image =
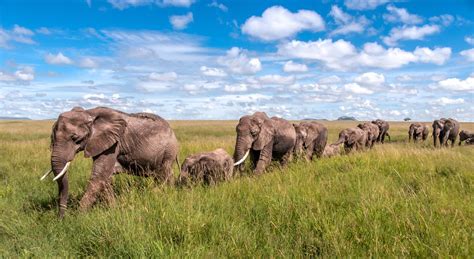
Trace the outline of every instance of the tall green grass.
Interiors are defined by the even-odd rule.
[[[247,172],[231,181],[211,187],[178,188],[160,185],[147,178],[136,177],[122,174],[114,177],[116,204],[109,206],[99,201],[90,211],[81,213],[77,208],[90,174],[91,161],[79,154],[70,167],[70,205],[66,218],[61,221],[56,218],[57,185],[50,178],[43,182],[38,179],[49,166],[49,136],[52,122],[0,122],[0,255],[6,257],[110,256],[249,257],[356,256],[473,257],[474,204],[473,199],[474,148],[467,146],[439,149],[431,148],[431,142],[416,145],[406,143],[408,123],[391,123],[392,144],[379,145],[367,152],[317,160],[310,163],[293,162],[286,169],[274,164],[267,174],[256,177]],[[180,159],[191,153],[212,150],[221,146],[232,154],[235,138],[235,122],[203,121],[181,121],[172,123],[181,145]],[[350,126],[355,126],[355,122],[324,122],[330,130],[330,142],[335,140],[340,129]],[[474,124],[462,123],[463,128],[473,130]]]

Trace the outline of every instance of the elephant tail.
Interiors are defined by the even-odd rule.
[[[181,174],[181,165],[179,163],[179,159],[178,154],[175,159],[175,161],[177,165],[179,171]]]
[[[388,136],[389,141],[391,141],[391,138],[389,133],[387,131],[386,133],[387,138]]]

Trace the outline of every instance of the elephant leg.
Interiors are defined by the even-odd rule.
[[[250,158],[252,165],[252,169],[256,170],[255,169],[256,167],[259,159],[260,157],[260,151],[256,150],[252,150],[251,148],[250,153]]]
[[[272,158],[272,155],[273,141],[272,141],[264,147],[261,151],[260,154],[259,159],[257,162],[256,167],[254,171],[256,174],[260,174],[264,172],[267,166],[270,162]]]
[[[292,159],[293,154],[293,150],[291,150],[289,151],[283,155],[280,161],[281,166],[286,167],[288,164]]]
[[[96,200],[99,193],[106,188],[107,185],[111,183],[111,178],[114,172],[114,166],[116,161],[118,150],[115,144],[109,149],[102,154],[94,158],[92,175],[87,187],[87,189],[80,202],[80,210],[87,210]]]
[[[115,195],[113,190],[112,181],[112,177],[110,177],[104,186],[104,190],[103,192],[104,198],[107,203],[107,204],[112,205],[115,203]]]
[[[313,157],[314,149],[314,143],[312,143],[307,147],[306,151],[306,155],[305,153],[306,160],[311,161],[312,161]]]
[[[59,205],[59,213],[58,211],[59,218],[63,218],[66,210],[67,210],[68,190],[68,174],[66,173],[58,180],[59,200],[58,199]]]
[[[168,160],[164,161],[162,167],[163,165],[163,183],[170,184],[168,185],[173,185],[175,181],[172,168],[172,163],[173,165],[174,160],[170,159],[166,159]]]

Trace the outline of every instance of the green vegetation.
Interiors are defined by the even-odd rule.
[[[125,175],[115,175],[114,186],[117,198],[116,203],[110,207],[99,201],[89,212],[82,213],[76,210],[89,176],[92,162],[79,153],[70,168],[70,205],[66,218],[60,222],[56,216],[57,185],[49,178],[43,183],[38,179],[49,166],[49,138],[52,121],[12,121],[0,123],[0,253],[2,257],[127,256],[248,257],[357,256],[473,257],[474,204],[473,200],[474,162],[474,150],[472,146],[438,149],[431,148],[431,141],[418,145],[406,143],[408,123],[391,123],[392,142],[366,152],[308,162],[293,162],[285,170],[274,164],[266,174],[256,177],[247,172],[231,181],[212,187],[197,186],[191,189],[162,186],[149,179]],[[181,145],[180,159],[191,153],[212,150],[220,146],[232,153],[235,137],[235,121],[180,121],[172,123]],[[340,129],[358,124],[350,122],[323,122],[330,130],[330,142],[336,139]],[[474,124],[462,123],[462,128],[474,130]]]

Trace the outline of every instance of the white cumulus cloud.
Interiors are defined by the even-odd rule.
[[[370,10],[374,9],[378,6],[390,2],[390,0],[345,0],[344,3],[345,4],[347,8],[357,10]]]
[[[232,73],[241,74],[254,74],[261,70],[262,66],[260,60],[257,58],[249,58],[246,51],[242,49],[236,47],[232,47],[231,49],[227,51],[226,56],[218,57],[218,62],[222,65],[227,67]]]
[[[456,98],[456,99],[445,97],[441,97],[435,101],[436,103],[443,106],[448,105],[458,104],[462,104],[466,101],[462,98]]]
[[[203,75],[215,77],[223,77],[227,76],[227,73],[221,69],[212,67],[202,66],[201,65],[200,70]]]
[[[247,91],[247,85],[242,83],[238,84],[237,84],[225,85],[224,90],[224,91],[229,92],[243,92]]]
[[[469,49],[465,50],[464,50],[460,52],[460,55],[464,56],[468,61],[474,61],[474,48]]]
[[[307,72],[308,70],[308,66],[307,68],[306,64],[302,64],[296,63],[290,60],[285,63],[283,67],[283,71],[288,73],[295,72]]]
[[[456,78],[449,78],[438,82],[438,86],[443,89],[449,90],[460,91],[473,91],[474,89],[474,77],[472,76],[463,80]]]
[[[387,8],[388,13],[383,15],[383,17],[386,21],[394,23],[399,22],[406,24],[418,24],[422,22],[424,20],[419,16],[414,14],[410,14],[405,8],[398,8],[393,5],[388,5]]]
[[[383,74],[379,74],[374,72],[368,72],[360,75],[355,78],[354,81],[360,85],[375,87],[376,86],[380,86],[384,84],[385,82],[385,78]]]
[[[382,38],[384,43],[388,45],[388,46],[392,46],[397,45],[398,41],[405,40],[423,40],[426,36],[434,34],[440,32],[440,27],[437,25],[424,25],[420,27],[416,26],[407,26],[392,28],[389,35]]]
[[[148,79],[150,80],[157,81],[173,81],[177,79],[178,77],[177,73],[173,72],[159,73],[153,72],[148,75]]]
[[[269,41],[283,39],[291,37],[302,31],[306,30],[315,32],[324,30],[325,26],[324,21],[318,13],[308,10],[300,10],[295,13],[293,13],[281,6],[272,6],[264,11],[261,17],[257,16],[253,16],[246,20],[242,27],[242,32],[260,40]]]
[[[423,62],[439,64],[449,58],[450,48],[423,49],[419,49],[417,53],[406,51],[399,48],[385,48],[377,43],[373,42],[364,44],[362,50],[357,50],[357,48],[348,41],[342,40],[333,41],[330,39],[320,39],[316,41],[301,41],[295,40],[278,45],[278,54],[285,57],[317,60],[321,62],[327,67],[336,70],[342,70],[342,71],[364,67],[391,69],[398,68],[413,62]]]
[[[295,82],[295,80],[294,76],[283,76],[275,74],[271,74],[273,75],[265,75],[257,78],[258,82],[259,82],[262,84],[275,84],[284,85],[291,84]]]
[[[48,64],[59,65],[68,65],[73,63],[71,59],[60,52],[59,53],[55,55],[51,53],[49,53],[45,56],[45,60]]]
[[[16,71],[15,74],[14,74],[17,79],[24,81],[30,81],[34,80],[35,77],[34,70],[32,67],[27,66],[22,68],[21,69]]]
[[[172,25],[174,29],[179,30],[185,29],[188,25],[190,23],[193,21],[193,14],[190,12],[186,13],[188,14],[182,15],[178,15],[170,16],[169,20]]]
[[[331,16],[332,16],[338,26],[336,29],[331,32],[331,35],[335,35],[342,34],[342,35],[352,33],[361,33],[365,31],[370,23],[370,21],[363,16],[357,18],[352,16],[347,13],[345,13],[342,9],[335,5],[333,5],[329,14]]]
[[[344,87],[345,90],[356,94],[367,94],[369,95],[374,93],[373,91],[367,88],[363,87],[356,83],[347,83],[349,84],[345,84]]]
[[[85,57],[81,59],[78,64],[80,67],[87,68],[94,68],[98,67],[98,63],[93,59],[89,57]]]
[[[474,37],[468,36],[467,36],[464,38],[467,43],[471,45],[474,45]]]
[[[418,57],[419,57],[420,62],[427,63],[433,63],[438,65],[442,65],[443,64],[450,58],[451,54],[451,48],[446,47],[440,48],[431,49],[424,47],[417,47],[414,52],[414,54]]]

